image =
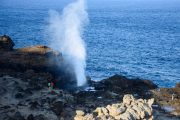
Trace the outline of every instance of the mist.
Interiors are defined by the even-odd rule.
[[[49,13],[49,23],[48,30],[50,35],[51,41],[50,43],[51,47],[57,51],[61,52],[64,58],[67,62],[72,68],[74,70],[72,70],[75,74],[77,82],[77,86],[82,86],[86,84],[86,77],[85,73],[86,63],[86,52],[85,43],[83,39],[82,40],[82,36],[84,29],[88,22],[88,14],[86,11],[85,0],[77,0],[69,4],[63,9],[62,13],[58,12],[59,11],[51,10]]]

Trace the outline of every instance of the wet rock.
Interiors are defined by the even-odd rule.
[[[13,50],[14,45],[15,45],[11,38],[9,36],[5,35],[1,36],[0,37],[0,50]]]
[[[132,93],[130,94],[135,93],[142,94],[147,96],[151,96],[150,95],[146,95],[145,92],[146,91],[153,89],[156,89],[157,88],[157,84],[156,86],[152,81],[148,80],[133,79],[129,79],[123,76],[119,75],[115,75],[111,77],[110,77],[99,82],[94,83],[91,85],[94,85],[95,89],[98,90],[102,90],[106,91],[106,90],[116,93]]]

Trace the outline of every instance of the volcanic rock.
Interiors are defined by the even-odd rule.
[[[36,116],[35,115],[34,120],[47,120],[44,115],[41,114]]]
[[[73,75],[67,73],[66,69],[71,70],[70,66],[64,66],[65,62],[61,54],[54,51],[50,48],[42,45],[38,46],[15,49],[13,49],[13,43],[9,42],[6,44],[7,42],[1,42],[5,47],[0,44],[0,85],[0,120],[13,120],[26,118],[28,120],[73,120],[71,119],[80,120],[84,119],[87,120],[102,120],[129,119],[152,119],[153,116],[154,119],[161,120],[162,116],[164,120],[169,119],[178,120],[180,101],[180,84],[178,84],[173,88],[158,88],[154,83],[149,80],[134,79],[130,79],[120,75],[116,75],[98,82],[93,81],[87,76],[89,89],[68,87],[73,91],[70,92],[65,89],[61,90],[57,87],[66,88],[66,84],[75,85],[74,79],[69,80]],[[173,111],[167,112],[161,111],[165,107],[173,108]],[[53,82],[56,86],[52,89],[48,87],[48,83]],[[153,105],[153,111],[152,113],[152,105],[154,100],[150,98],[155,98],[155,105]],[[173,117],[168,114],[176,115],[178,116]],[[6,37],[10,42],[10,38]],[[159,106],[156,109],[154,106]]]
[[[13,117],[13,120],[25,120],[23,116],[22,116],[20,112],[16,112]]]
[[[31,113],[27,118],[27,120],[34,120],[34,117]]]
[[[13,50],[14,45],[15,45],[11,38],[9,36],[5,35],[1,36],[0,37],[0,50],[8,50],[6,51],[10,50]]]
[[[51,108],[53,112],[57,115],[59,115],[63,112],[63,108],[64,104],[62,101],[57,101],[53,103]]]
[[[15,96],[15,98],[20,99],[24,98],[23,97],[23,94],[21,93],[17,93]]]
[[[34,77],[33,79],[38,77],[33,75],[37,75],[37,73],[42,73],[51,74],[53,79],[56,81],[56,86],[60,88],[66,88],[68,89],[75,88],[76,84],[76,82],[74,72],[71,68],[66,62],[63,58],[62,54],[59,52],[57,52],[46,46],[40,45],[29,47],[14,49],[13,48],[14,44],[10,37],[6,36],[1,36],[0,39],[0,55],[1,53],[0,62],[0,72],[2,71],[9,74],[13,74],[13,76],[21,76]],[[39,83],[38,85],[34,86],[37,90],[41,89],[42,88]],[[21,74],[17,74],[18,71]],[[25,75],[22,75],[22,73],[25,73]],[[51,80],[47,81],[51,83]],[[14,71],[14,73],[11,72]],[[6,50],[3,49],[8,49]]]

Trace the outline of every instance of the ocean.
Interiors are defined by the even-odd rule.
[[[87,0],[88,12],[90,21],[84,32],[83,37],[85,41],[87,50],[87,63],[86,74],[94,80],[100,80],[111,76],[115,74],[119,74],[131,78],[138,78],[151,80],[159,86],[162,87],[171,87],[180,81],[180,0]],[[16,45],[15,48],[30,46],[39,44],[48,45],[48,37],[46,33],[46,30],[48,22],[48,14],[49,10],[54,10],[61,11],[69,3],[74,0],[0,0],[0,35],[7,34],[13,39]]]

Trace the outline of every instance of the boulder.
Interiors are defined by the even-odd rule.
[[[25,120],[23,116],[22,116],[20,112],[16,112],[13,117],[14,120]]]
[[[34,120],[34,117],[31,113],[27,118],[27,120]]]
[[[44,115],[41,114],[36,116],[35,115],[34,120],[47,120]]]
[[[76,115],[80,116],[84,116],[85,113],[84,112],[80,110],[76,110]]]
[[[134,97],[133,96],[128,94],[129,95],[125,95],[123,98],[123,103],[129,105],[133,102],[134,102]]]
[[[95,85],[95,89],[98,90],[99,90],[99,86],[100,86],[102,90],[107,90],[111,91],[115,93],[120,93],[124,92],[135,93],[144,93],[142,94],[146,93],[143,91],[147,91],[152,89],[156,89],[157,88],[157,84],[156,86],[152,81],[148,80],[136,79],[130,79],[124,76],[119,75],[115,75],[113,76],[108,78],[101,81],[95,84],[98,84],[96,85]]]
[[[0,50],[13,50],[14,45],[15,45],[11,38],[9,36],[5,35],[1,36],[0,37]]]
[[[57,115],[59,115],[63,112],[63,108],[64,104],[62,101],[57,101],[53,103],[51,108],[53,112]]]

